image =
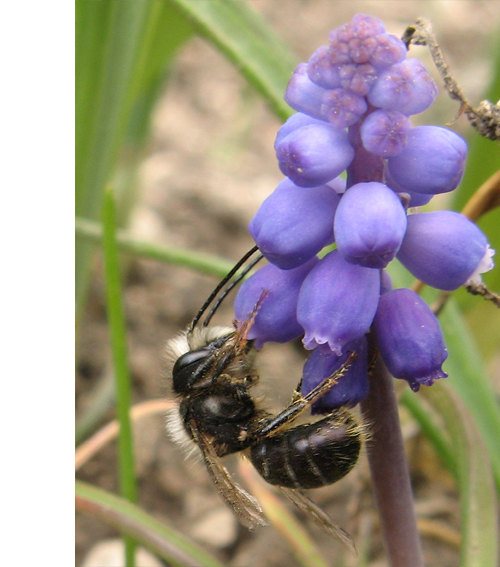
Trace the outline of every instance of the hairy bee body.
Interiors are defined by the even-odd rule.
[[[258,381],[250,361],[252,348],[251,342],[242,340],[233,328],[206,329],[206,334],[200,332],[192,344],[193,348],[188,344],[176,359],[172,370],[174,391],[180,398],[178,412],[185,430],[196,443],[195,427],[210,444],[218,457],[242,451],[248,456],[256,469],[268,483],[289,488],[315,488],[334,483],[347,474],[357,460],[362,442],[361,431],[352,415],[344,410],[337,411],[316,422],[283,429],[278,421],[275,431],[265,432],[274,421],[270,414],[259,408],[248,390]]]

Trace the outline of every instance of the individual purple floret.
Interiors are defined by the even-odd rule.
[[[352,125],[357,122],[366,111],[368,107],[365,98],[342,88],[337,88],[328,91],[323,98],[322,112],[322,116],[337,128],[341,129]]]
[[[379,35],[376,37],[377,45],[370,59],[370,63],[377,68],[385,68],[400,62],[405,59],[407,52],[404,42],[399,38],[393,35],[384,33]]]
[[[304,113],[297,112],[290,117],[279,129],[276,137],[274,147],[276,151],[276,148],[284,138],[296,130],[304,126],[315,124],[318,125],[324,125],[325,121],[318,119],[316,119]]]
[[[328,46],[320,46],[311,57],[306,67],[308,75],[311,81],[317,85],[325,89],[333,89],[341,86],[339,71],[340,67],[332,64],[330,60],[330,50]]]
[[[411,128],[411,121],[404,115],[396,111],[388,110],[376,110],[367,116],[362,123],[360,129],[361,137],[363,145],[368,151],[382,157],[391,157],[396,156],[401,153],[407,144],[408,133]]]
[[[377,80],[378,76],[378,70],[368,63],[364,63],[362,64],[350,64],[342,65],[339,69],[340,85],[344,89],[360,96],[365,96],[370,90]]]
[[[292,75],[285,92],[284,99],[293,109],[299,112],[307,114],[315,118],[323,119],[323,112],[322,110],[324,98],[328,91],[310,80],[308,73],[308,67],[306,63],[301,63],[296,68]]]
[[[333,224],[335,212],[340,199],[336,192],[330,187],[325,185],[317,187],[305,188],[299,187],[286,178],[278,186],[272,194],[264,201],[249,225],[249,230],[260,250],[268,260],[282,269],[291,269],[303,264],[314,256],[325,246],[333,241]]]
[[[344,260],[338,251],[334,250],[324,257],[305,279],[300,291],[297,308],[297,318],[306,333],[303,339],[305,348],[313,349],[326,343],[335,354],[342,355],[346,344],[364,335],[369,329],[376,311],[380,290],[380,271],[352,264]]]
[[[465,284],[479,272],[489,271],[493,266],[491,258],[492,254],[485,236],[476,225],[460,213],[449,211],[437,211],[426,213],[416,213],[408,217],[408,227],[401,247],[397,255],[398,260],[416,277],[425,283],[439,289],[451,291],[456,289]]]
[[[313,258],[298,268],[287,270],[282,270],[271,264],[264,266],[243,283],[239,290],[234,303],[234,309],[237,320],[242,322],[248,319],[259,304],[258,311],[254,323],[248,333],[247,338],[254,339],[256,348],[261,348],[264,343],[270,341],[281,343],[285,343],[297,338],[303,334],[303,329],[297,321],[296,310],[299,291],[304,280],[313,267],[318,264],[318,258]]]
[[[451,191],[457,187],[463,175],[467,151],[467,144],[459,135],[448,129],[436,126],[419,126],[409,130],[407,145],[399,155],[388,159],[388,170],[392,178],[401,186],[410,191],[427,194],[437,194]]]
[[[351,351],[356,353],[356,357],[347,371],[329,391],[312,405],[312,414],[328,413],[334,408],[343,406],[348,407],[353,407],[362,401],[369,394],[368,369],[368,350],[366,337],[362,337],[346,345],[344,354],[339,357],[328,348],[320,347],[314,349],[304,365],[301,391],[304,396],[318,385],[326,378],[334,374],[347,359]]]
[[[346,261],[370,268],[384,268],[395,256],[400,247],[405,235],[407,223],[406,214],[400,200],[393,191],[381,183],[372,182],[353,185],[345,194],[340,201],[335,215],[334,230],[338,251]]]
[[[429,386],[437,379],[447,377],[441,367],[448,355],[443,336],[438,320],[424,300],[410,289],[397,289],[381,295],[374,323],[377,342],[383,359],[388,369],[394,377],[407,380],[412,390],[417,392],[422,384]]]
[[[437,86],[422,63],[417,59],[409,58],[380,72],[378,79],[368,94],[368,100],[375,107],[399,111],[407,116],[417,114],[425,110],[432,104],[438,93]]]
[[[295,130],[282,139],[275,145],[276,153],[279,163],[280,170],[295,183],[302,187],[312,187],[321,185],[337,177],[350,163],[354,156],[354,150],[348,140],[346,131],[337,129],[328,124],[311,124]]]

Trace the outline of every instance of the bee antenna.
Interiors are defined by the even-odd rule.
[[[260,253],[248,266],[244,268],[240,274],[231,282],[221,294],[211,309],[203,323],[203,327],[207,326],[220,305],[226,297],[236,285],[242,281],[245,277],[253,268],[264,256]]]
[[[258,246],[255,246],[245,254],[219,283],[207,299],[189,326],[187,331],[188,335],[192,333],[195,327],[212,302],[216,297],[224,286],[231,280],[245,262],[259,250]],[[263,256],[259,254],[258,260],[254,261],[249,268],[245,270],[240,274],[237,277],[235,281],[230,288],[234,287]],[[224,292],[221,300],[216,303],[216,305],[209,314],[210,319],[223,298],[227,295],[228,291]]]

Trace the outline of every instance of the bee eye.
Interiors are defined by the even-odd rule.
[[[173,387],[175,392],[180,393],[184,393],[188,391],[191,386],[195,383],[204,369],[204,363],[211,354],[211,351],[207,348],[202,348],[202,349],[191,351],[184,354],[178,358],[174,365],[172,373],[173,375]]]

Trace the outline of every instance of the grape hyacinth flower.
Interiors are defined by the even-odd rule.
[[[307,385],[307,390],[316,387],[326,378],[334,374],[347,359],[349,351],[357,352],[357,357],[348,369],[346,374],[339,379],[336,385],[312,405],[312,414],[330,413],[332,407],[344,406],[353,407],[367,396],[369,389],[367,368],[368,362],[368,349],[366,336],[346,344],[346,353],[340,356],[336,355],[328,348],[315,348],[306,362],[303,371],[303,380]]]
[[[385,269],[396,257],[415,277],[440,290],[453,290],[472,281],[480,283],[480,275],[494,266],[487,239],[477,226],[459,213],[448,211],[421,213],[412,208],[427,204],[437,194],[453,191],[462,180],[467,152],[466,142],[452,130],[435,125],[413,126],[410,117],[430,108],[439,90],[423,64],[415,58],[406,58],[407,48],[401,40],[385,31],[383,22],[371,16],[359,13],[348,23],[330,32],[328,45],[320,46],[307,62],[297,65],[285,93],[285,100],[296,111],[279,130],[274,144],[280,170],[286,177],[255,215],[248,228],[269,263],[242,285],[235,302],[236,319],[243,321],[250,315],[262,294],[266,292],[249,335],[259,349],[267,341],[284,342],[302,336],[304,346],[312,352],[304,368],[302,387],[304,395],[337,370],[351,350],[359,355],[348,371],[314,407],[314,412],[324,412],[340,406],[354,406],[368,395],[367,335],[373,336],[385,364],[394,377],[406,380],[414,391],[446,376],[441,367],[448,354],[438,320],[423,300],[409,289],[393,289]],[[346,172],[346,185],[338,176]]]
[[[328,244],[333,243],[333,225],[335,213],[340,198],[331,187],[324,185],[306,190],[296,185],[288,179],[284,179],[278,186],[272,194],[265,200],[249,226],[249,230],[262,253],[278,267],[287,270],[298,266],[315,256]],[[297,239],[297,233],[302,236]],[[279,215],[275,216],[277,210]]]
[[[243,283],[234,304],[235,313],[238,320],[246,320],[265,292],[265,299],[260,306],[258,316],[249,331],[248,336],[250,340],[254,339],[256,347],[260,348],[267,341],[282,343],[288,342],[302,335],[303,329],[297,320],[297,307],[298,295],[304,280],[314,266],[318,264],[318,260],[315,256],[307,262],[296,268],[288,270],[282,270],[272,264],[268,264],[259,270]]]
[[[393,376],[407,380],[412,390],[417,391],[421,384],[431,385],[435,379],[446,377],[440,368],[448,355],[441,329],[438,320],[426,303],[412,290],[402,288],[391,291],[381,296],[374,322],[374,326],[377,337],[377,343],[385,363]]]
[[[371,16],[359,13],[348,23],[331,31],[328,45],[320,46],[307,62],[297,65],[283,97],[296,112],[279,130],[274,145],[279,168],[286,177],[255,215],[248,228],[269,263],[243,283],[234,302],[237,321],[255,318],[248,335],[258,349],[267,341],[284,342],[302,337],[303,346],[311,352],[302,371],[301,392],[304,397],[326,379],[335,376],[337,381],[312,406],[312,413],[327,414],[360,405],[364,420],[372,427],[368,460],[390,565],[424,565],[418,534],[411,488],[392,377],[406,381],[413,392],[447,376],[442,367],[448,355],[439,321],[425,301],[409,288],[394,289],[388,270],[396,258],[411,274],[429,286],[449,292],[469,283],[481,284],[481,274],[493,268],[492,253],[485,236],[475,224],[459,213],[450,211],[422,212],[414,209],[429,203],[435,195],[454,191],[463,176],[467,152],[466,142],[452,130],[434,125],[413,126],[411,117],[430,108],[439,91],[422,62],[408,57],[405,43],[386,32],[383,22]]]

